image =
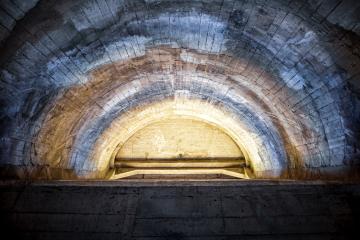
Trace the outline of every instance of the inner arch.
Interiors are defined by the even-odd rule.
[[[230,137],[240,149],[246,160],[246,165],[249,166],[256,177],[274,177],[279,176],[286,167],[286,161],[284,158],[284,149],[279,140],[275,139],[273,135],[266,135],[249,125],[245,118],[241,118],[223,106],[219,105],[215,105],[200,99],[192,99],[186,98],[180,94],[173,98],[166,99],[161,101],[144,105],[127,112],[112,120],[111,124],[103,132],[94,144],[89,155],[92,158],[79,158],[75,151],[72,153],[72,157],[80,167],[77,174],[88,177],[92,174],[99,176],[103,174],[108,174],[108,169],[114,168],[116,155],[121,148],[134,134],[150,125],[166,119],[183,118],[195,120],[215,126]]]
[[[113,175],[109,178],[114,179],[125,178],[140,174],[160,176],[159,175],[196,176],[202,178],[212,175],[241,178],[249,178],[253,175],[245,160],[244,155],[234,140],[227,134],[214,124],[210,124],[200,120],[196,120],[180,116],[174,116],[170,118],[165,118],[150,124],[137,131],[125,141],[116,154]]]

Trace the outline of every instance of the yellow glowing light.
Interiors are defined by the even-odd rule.
[[[157,159],[162,158],[218,158],[241,157],[243,156],[239,148],[233,140],[226,134],[214,126],[200,121],[188,119],[176,118],[174,119],[165,119],[147,126],[137,132],[124,143],[116,157],[119,158],[153,158]]]
[[[168,99],[142,107],[126,113],[113,121],[111,125],[98,140],[93,150],[92,161],[94,169],[98,169],[105,170],[114,165],[114,161],[117,153],[126,142],[137,132],[152,124],[160,121],[178,119],[188,119],[203,122],[214,126],[229,136],[237,145],[247,160],[251,159],[251,165],[253,169],[261,171],[270,168],[261,159],[258,153],[257,140],[247,128],[236,118],[227,112],[205,101],[190,99],[179,96],[174,99]],[[216,169],[223,174],[231,175],[224,170]]]

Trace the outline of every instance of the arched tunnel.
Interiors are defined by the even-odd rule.
[[[353,203],[359,200],[360,106],[360,2],[348,0],[258,0],[35,0],[2,0],[0,4],[0,121],[1,125],[0,166],[1,191],[5,224],[31,239],[70,238],[66,217],[53,219],[43,228],[21,228],[31,222],[47,223],[45,212],[40,219],[40,206],[65,213],[74,200],[78,207],[83,202],[92,209],[96,208],[86,198],[107,202],[99,196],[122,195],[127,203],[121,233],[111,234],[97,225],[100,230],[91,239],[118,237],[126,239],[223,239],[237,239],[241,236],[253,239],[297,239],[306,235],[313,239],[346,239],[359,218],[359,208]],[[254,199],[257,223],[243,223],[258,226],[253,232],[230,233],[242,223],[227,222],[234,227],[229,230],[225,223],[227,206],[239,209],[234,202],[219,206],[220,231],[210,233],[193,226],[213,224],[205,215],[212,211],[197,203],[209,204],[208,195],[216,201],[234,197],[247,189],[252,190],[243,196]],[[145,214],[141,219],[151,219],[153,212],[135,212],[136,209],[153,209],[156,196],[161,197],[167,212],[181,211],[185,205],[191,209],[189,219],[198,219],[191,228],[183,227],[184,216],[174,225],[180,228],[179,232],[165,228],[148,234],[149,225],[137,225],[136,216]],[[278,209],[281,202],[287,202],[286,211],[301,221],[290,225],[317,223],[328,227],[308,233],[303,229],[289,227],[277,228],[286,221],[283,213],[274,217],[265,209]],[[332,210],[339,201],[347,212],[338,206],[331,216],[336,225],[347,225],[331,232],[329,223],[317,220],[322,205]],[[299,218],[300,213],[289,211],[298,205],[295,200],[302,206],[304,215],[315,215],[311,220]],[[179,216],[162,214],[158,218],[170,221],[157,223],[160,228]],[[80,239],[90,239],[82,227],[69,232],[81,232]],[[89,224],[90,220],[71,220],[74,226]],[[66,229],[50,231],[53,221]],[[259,221],[263,213],[276,219],[263,222]],[[332,199],[325,203],[311,204],[320,198]],[[309,193],[302,203],[295,195]],[[216,193],[207,190],[201,195],[202,188],[214,188]],[[55,199],[65,204],[60,211]],[[264,231],[257,230],[267,224],[272,225]],[[95,212],[94,217],[109,216]],[[135,205],[145,199],[146,205]],[[190,194],[193,200],[183,200]],[[29,219],[28,212],[36,212]]]

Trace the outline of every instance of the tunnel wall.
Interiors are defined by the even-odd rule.
[[[254,134],[253,141],[258,142],[257,169],[259,176],[286,177],[319,177],[325,172],[342,178],[354,170],[359,160],[359,103],[358,99],[359,55],[359,25],[356,17],[359,1],[256,1],[144,1],[140,0],[132,1],[51,1],[2,1],[1,6],[1,44],[0,48],[1,84],[1,160],[2,169],[10,175],[47,178],[102,177],[107,164],[99,165],[90,157],[97,155],[97,142],[107,131],[112,122],[126,112],[135,111],[151,102],[175,97],[180,92],[187,92],[189,99],[198,98],[228,110],[226,114],[243,120],[244,129]]]

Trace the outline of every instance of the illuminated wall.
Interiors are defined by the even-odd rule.
[[[157,159],[178,158],[234,158],[243,156],[239,148],[231,138],[217,127],[203,122],[189,119],[171,118],[150,124],[137,132],[124,142],[115,158],[122,158],[126,159],[137,158],[153,158]]]

